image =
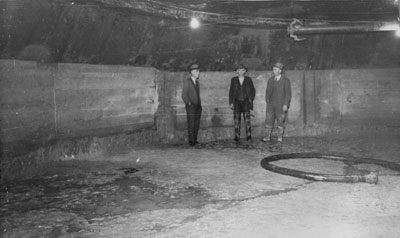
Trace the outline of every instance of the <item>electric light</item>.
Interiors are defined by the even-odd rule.
[[[197,29],[200,25],[200,23],[197,18],[193,17],[190,22],[190,27],[194,29]]]

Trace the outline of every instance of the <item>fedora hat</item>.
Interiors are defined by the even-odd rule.
[[[235,70],[236,71],[240,69],[244,69],[247,73],[248,69],[242,64],[241,64],[237,65],[237,66]]]
[[[193,70],[200,70],[199,66],[197,65],[199,64],[191,64],[189,67],[189,72]]]
[[[274,64],[273,67],[276,67],[282,70],[283,70],[284,66],[282,63],[278,62]]]

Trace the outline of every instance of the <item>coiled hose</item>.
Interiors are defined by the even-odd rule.
[[[335,182],[353,183],[360,182],[364,182],[374,184],[378,183],[378,177],[376,173],[372,172],[368,174],[364,175],[342,175],[328,174],[308,172],[292,169],[290,169],[271,164],[270,162],[281,160],[296,159],[311,159],[316,158],[328,160],[334,160],[341,161],[345,163],[350,165],[359,164],[373,164],[377,165],[394,170],[400,171],[400,164],[395,163],[387,161],[368,158],[361,158],[350,156],[333,155],[317,153],[291,153],[289,154],[278,154],[266,157],[261,161],[261,166],[265,169],[274,172],[295,177],[316,181]]]

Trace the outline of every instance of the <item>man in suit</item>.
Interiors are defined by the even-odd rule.
[[[234,120],[235,141],[240,141],[241,123],[241,118],[243,114],[245,124],[246,136],[246,140],[251,140],[251,131],[250,110],[253,110],[253,101],[255,97],[255,90],[252,79],[244,74],[248,72],[247,68],[240,64],[236,69],[237,76],[232,78],[231,81],[229,93],[229,104],[231,109],[233,110]]]
[[[291,97],[291,88],[290,81],[287,77],[282,74],[284,68],[283,64],[279,62],[273,65],[273,76],[268,79],[267,87],[265,96],[265,100],[267,105],[266,112],[266,137],[262,139],[265,143],[271,141],[271,135],[276,125],[278,137],[277,139],[279,143],[282,143],[285,125],[288,110],[290,105]]]
[[[190,76],[186,79],[183,82],[182,94],[181,97],[184,102],[187,115],[188,137],[189,146],[193,146],[199,143],[197,140],[198,133],[200,125],[200,120],[202,111],[200,95],[199,79],[200,73],[200,67],[196,64],[191,64],[189,68]]]

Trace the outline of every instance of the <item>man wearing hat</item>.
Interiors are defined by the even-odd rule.
[[[252,79],[244,74],[248,72],[247,68],[242,65],[238,65],[236,69],[237,76],[232,78],[231,81],[229,93],[229,103],[230,107],[233,111],[234,119],[234,128],[235,136],[234,141],[240,141],[241,123],[241,119],[243,113],[244,120],[245,124],[246,138],[247,140],[251,140],[251,129],[250,114],[250,110],[253,110],[253,101],[255,97],[255,90]]]
[[[290,105],[291,97],[291,89],[290,80],[282,74],[283,68],[284,68],[283,64],[279,62],[273,65],[273,76],[270,78],[268,80],[265,98],[267,106],[266,111],[266,137],[262,139],[265,143],[271,141],[271,135],[275,127],[277,129],[278,139],[277,137],[278,142],[282,143],[287,113]]]
[[[197,137],[200,125],[200,120],[202,111],[200,95],[199,79],[200,73],[200,69],[198,64],[191,64],[189,68],[190,77],[189,77],[183,81],[182,93],[181,97],[184,102],[187,115],[188,137],[189,146],[193,146],[199,143],[197,140]]]

